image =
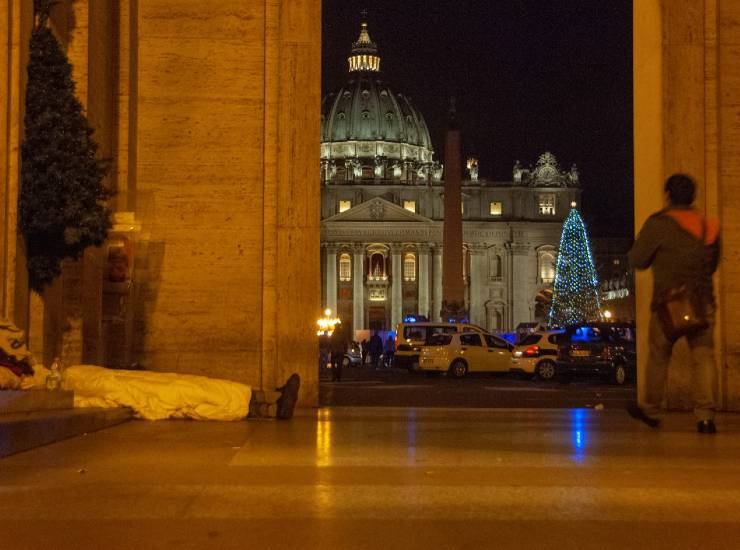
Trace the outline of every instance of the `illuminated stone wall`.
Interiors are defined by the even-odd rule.
[[[302,405],[314,405],[318,396],[314,321],[319,313],[319,186],[316,162],[319,152],[320,70],[320,1],[314,0],[197,2],[190,0],[79,0],[59,3],[52,18],[54,27],[72,62],[79,95],[96,131],[102,154],[114,158],[112,177],[119,189],[115,209],[134,212],[143,227],[135,245],[133,358],[149,369],[209,374],[267,387],[276,386],[295,370],[303,377]],[[1,221],[2,311],[32,331],[38,347],[62,352],[67,363],[98,356],[104,335],[100,333],[102,262],[94,250],[79,263],[65,267],[65,275],[43,301],[30,300],[24,279],[22,250],[16,246],[15,217],[26,49],[31,22],[31,0],[13,0],[0,14],[0,26],[12,38],[0,44],[0,73],[11,85],[0,88],[0,158],[3,164],[0,198],[9,215]]]
[[[137,258],[138,291],[135,352],[147,368],[217,375],[267,387],[278,385],[292,370],[301,370],[309,394],[316,398],[316,348],[313,325],[319,308],[318,249],[319,204],[318,200],[319,72],[320,9],[318,1],[252,2],[229,1],[216,3],[152,0],[139,3],[134,25],[137,44],[135,66],[137,82],[136,119],[135,210],[143,225],[143,237]]]
[[[738,296],[740,233],[736,212],[740,199],[740,182],[736,176],[740,167],[740,134],[736,122],[740,114],[740,4],[730,0],[634,0],[635,74],[635,163],[636,229],[640,228],[649,214],[662,207],[662,183],[669,174],[682,170],[695,176],[700,186],[696,204],[708,214],[719,218],[722,225],[723,253],[719,271],[715,279],[719,302],[719,312],[716,334],[718,352],[717,365],[720,395],[725,408],[740,410],[740,311],[735,305]],[[689,368],[685,362],[686,350],[682,341],[674,355],[677,359],[671,371],[668,403],[671,408],[690,408]],[[651,287],[650,274],[640,272],[637,277],[638,341],[640,379],[644,369],[647,352],[647,327]]]

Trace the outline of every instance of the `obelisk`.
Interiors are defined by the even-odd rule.
[[[464,300],[463,257],[462,222],[461,181],[462,166],[460,146],[460,132],[457,120],[455,102],[452,98],[450,107],[448,127],[446,135],[444,165],[444,199],[442,301],[441,317],[443,321],[462,321],[467,319]]]

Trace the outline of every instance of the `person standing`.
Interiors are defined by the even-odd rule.
[[[389,368],[393,367],[393,362],[395,350],[395,340],[393,336],[389,334],[385,342],[384,351],[385,366]]]
[[[330,338],[330,345],[332,368],[332,381],[341,381],[343,363],[345,355],[347,351],[347,340],[342,326],[340,323],[331,335]]]
[[[366,365],[368,353],[368,343],[367,339],[363,339],[361,343],[361,365],[364,366]]]
[[[373,368],[377,368],[379,365],[379,360],[383,350],[383,342],[379,334],[375,330],[369,341],[368,346],[368,351],[370,355]]]
[[[686,174],[674,174],[668,178],[664,186],[666,207],[648,218],[629,253],[630,264],[637,269],[652,268],[654,279],[649,330],[649,353],[646,368],[644,396],[639,403],[628,408],[629,415],[656,429],[660,424],[660,407],[665,391],[668,366],[676,339],[666,327],[665,320],[669,298],[677,289],[686,288],[694,298],[694,302],[706,312],[707,324],[686,335],[690,351],[692,397],[698,432],[712,434],[717,431],[714,422],[715,406],[715,367],[713,334],[715,305],[712,278],[718,264],[720,252],[719,225],[717,220],[705,217],[693,207],[696,187],[694,180]]]

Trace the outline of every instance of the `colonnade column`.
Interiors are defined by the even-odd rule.
[[[442,283],[443,261],[443,245],[436,245],[434,250],[433,267],[433,302],[431,314],[432,320],[437,322],[441,321],[441,313],[443,288]]]
[[[354,258],[353,256],[353,331],[364,329],[364,266],[365,246],[362,244],[355,244],[353,247]]]
[[[398,244],[391,244],[391,251],[392,255],[391,262],[392,271],[391,304],[391,329],[395,330],[396,325],[402,321],[402,257],[402,246]]]
[[[326,267],[325,271],[326,277],[325,287],[326,291],[326,307],[330,309],[335,316],[337,313],[337,276],[336,269],[337,263],[336,258],[337,246],[333,244],[326,244]]]
[[[485,302],[487,298],[485,294],[486,287],[485,286],[487,269],[486,262],[486,252],[487,248],[485,244],[475,244],[469,246],[469,252],[471,257],[470,268],[470,283],[469,318],[471,323],[484,327],[486,322],[485,317]]]
[[[420,244],[418,247],[418,314],[431,319],[430,302],[429,260],[430,258],[430,246],[427,244]]]

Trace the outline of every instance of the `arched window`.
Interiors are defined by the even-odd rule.
[[[500,280],[502,277],[502,261],[501,257],[497,254],[492,254],[489,259],[489,275],[490,279],[495,280]]]
[[[404,281],[416,281],[416,259],[414,253],[408,253],[404,256],[403,271],[403,275]]]
[[[554,248],[548,247],[538,251],[538,271],[540,280],[542,283],[549,284],[553,283],[556,275],[556,254]]]
[[[346,253],[342,253],[339,258],[339,279],[344,282],[351,281],[351,258],[350,254]]]

